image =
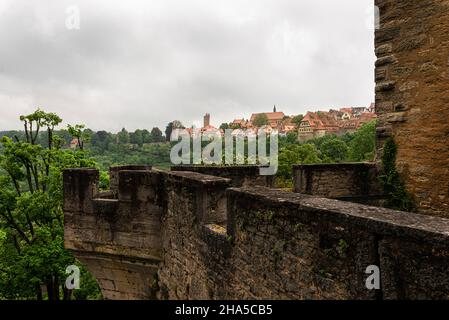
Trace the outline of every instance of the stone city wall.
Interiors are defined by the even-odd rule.
[[[101,199],[98,190],[98,171],[90,169],[66,170],[64,174],[65,218],[65,243],[97,278],[105,298],[112,299],[335,299],[417,299],[436,298],[447,299],[449,294],[449,220],[441,218],[401,212],[256,186],[233,187],[230,179],[191,172],[149,170],[119,171],[118,199]],[[366,267],[377,264],[381,271],[382,290],[368,290],[365,285]]]
[[[379,205],[383,198],[383,194],[379,185],[377,167],[375,163],[349,163],[327,164],[294,165],[292,169],[293,177],[294,192],[354,202]]]

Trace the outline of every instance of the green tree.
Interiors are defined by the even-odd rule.
[[[291,122],[297,126],[295,127],[299,127],[304,117],[301,113],[300,115],[298,115],[294,117],[293,118]]]
[[[47,298],[53,300],[63,298],[69,300],[73,293],[63,287],[66,266],[77,263],[73,256],[63,246],[62,175],[63,169],[71,167],[83,167],[96,165],[86,157],[83,150],[62,150],[62,139],[55,134],[54,128],[62,121],[57,115],[38,110],[32,114],[20,117],[25,129],[25,140],[7,138],[1,138],[0,173],[0,236],[0,296],[11,299],[21,299],[26,298],[43,299],[42,285],[46,287]],[[40,129],[45,129],[48,140],[46,148],[36,142]],[[84,126],[74,126],[76,130]]]
[[[128,131],[124,128],[122,128],[122,129],[117,135],[118,143],[121,144],[129,144],[130,142],[130,136]]]
[[[372,122],[365,124],[355,133],[353,138],[349,144],[349,157],[351,161],[369,161],[374,159],[375,149],[375,133],[376,121],[372,121]]]
[[[320,149],[321,153],[322,153],[323,161],[329,163],[346,161],[348,152],[348,147],[344,141],[335,136],[323,142]]]
[[[85,126],[83,125],[76,125],[74,126],[68,125],[68,131],[71,136],[76,139],[77,139],[77,145],[79,149],[83,150],[84,148],[84,143],[90,140],[90,132],[86,130],[84,130]]]
[[[222,123],[219,128],[220,129],[224,130],[229,129],[230,129],[230,127],[228,123]]]
[[[256,115],[253,121],[253,125],[257,127],[261,127],[265,125],[268,125],[268,119],[266,114],[264,113]]]
[[[113,141],[112,136],[111,134],[103,130],[102,131],[98,131],[95,135],[92,136],[92,146],[96,147],[102,151],[107,150],[109,146],[109,142],[110,143]]]
[[[173,123],[173,128],[176,129],[185,129],[185,126],[178,120],[174,120]]]
[[[164,138],[162,132],[159,128],[155,127],[151,130],[151,138],[152,142],[156,142],[155,143],[164,141]]]
[[[286,136],[286,142],[289,144],[296,144],[298,141],[298,133],[293,131],[289,132],[288,132]]]
[[[320,163],[321,161],[319,156],[319,152],[315,145],[311,144],[305,144],[301,145],[291,145],[280,150],[278,162],[278,177],[287,180],[292,178],[292,165],[297,164],[305,164]]]
[[[142,130],[138,129],[133,133],[130,133],[130,141],[132,144],[136,144],[140,146],[142,146],[144,142],[143,135],[143,134]]]
[[[151,135],[149,131],[147,129],[143,129],[142,131],[142,135],[143,143],[151,143],[152,141]]]
[[[297,146],[294,150],[298,153],[299,157],[299,163],[302,164],[308,164],[321,163],[321,158],[320,160],[319,152],[315,145],[311,144],[305,144]]]
[[[171,139],[171,134],[173,130],[173,122],[169,122],[167,126],[165,131],[166,141],[170,141]]]
[[[185,128],[180,121],[176,120],[175,120],[171,122],[167,125],[165,132],[166,141],[170,141],[171,137],[171,134],[173,130],[178,129],[183,129]]]

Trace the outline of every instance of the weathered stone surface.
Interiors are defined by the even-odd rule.
[[[376,89],[375,87],[376,92],[381,92],[390,91],[394,89],[395,87],[396,82],[394,81],[381,81],[383,82],[378,82],[376,85]]]
[[[151,182],[156,188],[159,174],[148,170],[140,171],[117,171],[122,189],[126,189],[131,185],[136,188],[131,189],[132,195],[126,192],[122,194],[114,194],[113,198],[100,198],[104,194],[98,192],[98,170],[80,169],[78,170],[65,170],[64,175],[64,214],[65,247],[73,251],[75,256],[87,266],[94,274],[102,288],[103,296],[107,299],[141,299],[149,297],[148,281],[143,282],[145,287],[137,280],[143,277],[148,279],[156,275],[158,262],[161,256],[161,245],[160,224],[162,208],[158,205],[154,195],[155,191],[151,189]],[[137,261],[149,268],[136,265]],[[133,183],[139,181],[139,184]]]
[[[375,163],[340,163],[338,164],[327,164],[293,165],[293,174],[294,192],[305,194],[314,195],[330,198],[364,203],[369,204],[377,204],[382,197],[382,193],[378,185],[377,168]]]
[[[119,178],[118,173],[125,170],[129,171],[136,170],[140,171],[144,170],[151,170],[153,166],[143,165],[128,165],[126,166],[118,166],[112,167],[109,169],[110,179],[110,190],[114,192],[117,192],[118,188]]]
[[[96,170],[69,170],[64,173],[66,202],[72,204],[65,207],[65,245],[82,261],[98,280],[104,296],[109,299],[361,299],[400,298],[409,299],[448,298],[449,284],[444,280],[449,262],[449,220],[436,217],[413,214],[256,186],[232,188],[230,179],[189,172],[171,172],[155,170],[131,171],[119,171],[118,199],[101,199],[89,195],[96,195]],[[380,265],[384,285],[380,291],[372,291],[365,288],[366,268],[370,265]],[[373,167],[369,164],[361,164],[369,172]],[[345,166],[356,168],[356,163]],[[82,207],[93,211],[82,212]],[[88,182],[79,181],[83,176]]]
[[[396,113],[391,113],[387,115],[386,116],[386,121],[389,123],[393,123],[406,121],[406,116],[405,112],[394,112]]]
[[[63,189],[64,201],[63,205],[64,211],[77,212],[87,212],[92,213],[93,211],[92,200],[98,196],[99,172],[95,169],[72,169],[68,170],[65,170],[63,179],[64,183]]]
[[[380,45],[376,47],[375,51],[377,56],[382,56],[386,54],[390,54],[392,51],[392,44],[390,43],[388,44]]]
[[[388,56],[382,57],[376,60],[375,65],[377,67],[386,66],[384,65],[392,64],[396,62],[397,62],[397,60],[394,55],[390,55]]]
[[[143,300],[157,297],[156,296],[158,261],[154,261],[147,259],[139,259],[135,257],[130,258],[125,256],[113,255],[109,254],[92,253],[81,251],[74,251],[75,256],[85,265],[89,268],[89,271],[93,274],[102,290],[103,298],[109,300]]]
[[[260,167],[255,165],[229,166],[211,166],[189,165],[183,165],[181,166],[172,166],[170,171],[186,171],[197,172],[203,174],[217,176],[231,179],[232,186],[236,187],[245,186],[257,185],[270,187],[274,185],[274,176],[260,176]]]
[[[394,55],[395,63],[387,63],[381,67],[383,76],[376,77],[376,111],[379,121],[379,127],[390,127],[388,134],[378,134],[378,153],[377,158],[381,159],[383,142],[389,137],[393,137],[398,147],[397,161],[401,176],[408,191],[414,196],[418,211],[427,214],[449,217],[449,138],[447,134],[449,130],[449,114],[448,101],[449,83],[448,79],[449,31],[449,6],[446,1],[434,0],[408,1],[384,0],[376,0],[375,4],[380,8],[381,20],[380,29],[376,33],[376,53],[378,57],[378,67],[385,62],[391,61]]]
[[[387,77],[387,69],[377,68],[376,67],[375,75],[375,79],[376,81],[385,80]]]

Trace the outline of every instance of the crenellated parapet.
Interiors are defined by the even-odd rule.
[[[294,192],[359,203],[381,206],[384,196],[379,183],[379,176],[377,164],[373,162],[365,162],[363,163],[346,163],[324,164],[311,164],[293,165],[292,170],[293,178]]]
[[[208,176],[193,172],[172,172],[153,170],[149,167],[135,166],[111,167],[111,191],[99,192],[99,174],[97,169],[81,169],[65,170],[64,178],[65,247],[72,251],[79,260],[86,264],[98,280],[105,298],[114,299],[138,299],[153,297],[153,287],[159,264],[162,260],[162,224],[173,210],[173,197],[182,196],[180,202],[181,208],[191,205],[192,212],[196,214],[193,220],[199,225],[213,223],[224,225],[226,221],[226,208],[225,191],[230,185],[230,179]]]
[[[161,245],[160,224],[162,209],[159,205],[158,200],[159,175],[149,170],[137,170],[120,171],[117,176],[118,184],[122,186],[121,191],[118,187],[112,192],[98,192],[98,171],[93,169],[78,169],[64,171],[65,246],[72,251],[79,260],[85,264],[98,280],[104,297],[108,299],[142,299],[151,297],[151,284],[157,271],[157,266],[161,258]]]
[[[116,198],[102,198],[103,193],[98,191],[98,171],[91,169],[66,170],[64,174],[65,214],[65,243],[97,278],[105,299],[281,299],[398,299],[448,298],[449,286],[449,220],[312,196],[259,186],[234,187],[231,179],[186,171],[136,170],[119,170]],[[380,290],[368,290],[366,284],[368,266],[376,266],[380,269],[381,285]]]
[[[265,175],[260,175],[260,166],[256,165],[211,165],[207,166],[201,165],[180,165],[178,166],[172,166],[170,171],[188,171],[231,179],[232,186],[237,187],[258,185],[260,186],[273,187],[274,185],[275,176]]]

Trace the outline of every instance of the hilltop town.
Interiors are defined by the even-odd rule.
[[[281,111],[278,112],[275,105],[272,112],[253,113],[248,120],[243,118],[235,119],[229,123],[223,123],[218,129],[210,123],[211,115],[208,113],[204,116],[203,127],[200,129],[202,133],[213,132],[219,132],[224,135],[224,129],[233,129],[232,136],[239,135],[244,130],[248,130],[256,132],[263,129],[267,134],[276,129],[282,137],[292,132],[297,133],[299,141],[305,141],[322,137],[328,134],[333,134],[339,136],[349,133],[354,133],[363,125],[376,119],[375,108],[374,102],[368,107],[346,107],[324,111],[310,111],[303,115],[287,115]],[[187,128],[187,132],[192,133],[193,128]]]

